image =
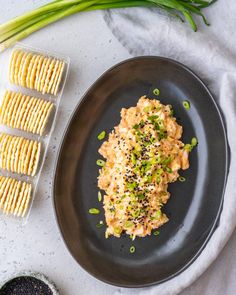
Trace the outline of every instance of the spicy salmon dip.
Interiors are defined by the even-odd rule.
[[[105,191],[104,199],[103,203],[104,207],[107,226],[106,233],[106,237],[113,235],[119,238],[122,233],[129,234],[132,238],[139,237],[145,237],[164,224],[168,222],[168,218],[163,212],[163,205],[166,204],[170,196],[168,189],[168,184],[177,181],[179,177],[179,169],[189,169],[189,150],[181,140],[183,129],[176,121],[171,105],[164,105],[155,99],[149,99],[143,95],[138,101],[137,106],[126,109],[122,107],[121,114],[121,121],[109,135],[108,140],[103,142],[98,152],[106,159],[103,167],[99,170],[98,187]]]

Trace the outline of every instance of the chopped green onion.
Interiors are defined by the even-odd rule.
[[[169,173],[172,173],[172,169],[170,167],[166,167],[166,171]]]
[[[139,127],[138,123],[137,125],[136,123],[133,127],[133,129],[137,130]]]
[[[182,176],[181,176],[177,179],[181,182],[185,182],[186,180],[186,178]]]
[[[136,249],[134,248],[136,247],[132,246],[130,248],[130,253],[134,253]]]
[[[153,90],[153,94],[157,96],[159,96],[160,92],[160,90],[156,88]]]
[[[190,108],[190,103],[188,101],[184,100],[183,103],[184,108],[187,110],[191,109]]]
[[[144,107],[143,111],[144,109],[144,113],[145,111],[147,113],[151,111],[151,106],[146,106],[148,107]]]
[[[185,144],[184,149],[188,151],[189,152],[191,152],[193,147],[192,146],[191,144]]]
[[[134,166],[136,163],[136,157],[134,153],[132,153],[131,156],[131,161]]]
[[[103,227],[104,223],[103,221],[100,221],[99,224],[96,225],[97,228],[99,228]]]
[[[121,234],[122,230],[121,228],[117,227],[115,227],[114,230],[115,233],[119,235]]]
[[[100,191],[98,193],[98,201],[101,202],[102,200],[102,195]]]
[[[90,208],[89,211],[90,214],[95,214],[93,215],[98,214],[100,213],[99,209],[94,208]]]
[[[106,132],[104,131],[103,131],[97,136],[98,140],[103,140],[105,137],[106,136]]]
[[[130,221],[126,221],[124,225],[126,228],[132,227],[134,224],[134,223]]]
[[[127,183],[127,188],[132,191],[137,187],[137,183],[135,182],[131,182],[133,183]]]
[[[99,158],[96,162],[97,165],[103,167],[105,165],[105,161],[100,159]]]
[[[159,231],[155,231],[153,234],[156,236],[160,234],[160,232]]]
[[[198,141],[196,137],[193,137],[191,141],[192,148],[193,147],[195,147],[198,143]]]

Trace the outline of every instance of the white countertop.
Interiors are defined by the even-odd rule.
[[[93,294],[99,295],[112,294],[118,289],[100,282],[89,275],[74,260],[66,248],[59,232],[53,210],[51,190],[56,153],[65,127],[72,112],[84,93],[93,82],[107,69],[118,62],[129,57],[128,53],[113,36],[103,20],[101,12],[90,12],[75,15],[49,26],[22,41],[31,46],[58,52],[71,57],[71,67],[61,103],[56,127],[51,139],[48,155],[39,184],[39,190],[34,202],[28,223],[23,227],[10,222],[6,222],[0,219],[0,281],[16,272],[24,270],[34,270],[43,273],[48,276],[55,282],[62,294],[74,295]],[[0,19],[1,23],[11,18],[37,6],[37,1],[23,0],[6,1],[0,0]],[[6,57],[8,52],[0,54],[0,71]],[[40,1],[41,5],[47,1]]]

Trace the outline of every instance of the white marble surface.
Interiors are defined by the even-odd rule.
[[[112,294],[119,289],[101,283],[82,270],[68,252],[60,236],[54,215],[51,196],[51,189],[55,157],[62,134],[70,115],[86,90],[106,69],[118,62],[129,57],[127,52],[112,35],[103,20],[101,11],[71,16],[36,33],[23,41],[25,43],[35,47],[51,50],[67,55],[71,58],[71,66],[61,105],[55,130],[52,136],[48,155],[39,185],[39,192],[36,197],[31,213],[28,224],[22,227],[10,222],[5,222],[0,218],[0,281],[14,273],[27,269],[35,270],[49,276],[57,285],[63,295],[94,294],[101,295]],[[3,22],[21,13],[37,6],[37,2],[28,0],[15,1],[8,1],[0,0],[0,22]],[[2,53],[0,57],[0,72],[6,58],[7,53]]]

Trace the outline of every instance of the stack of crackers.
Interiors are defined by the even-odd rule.
[[[39,161],[40,158],[41,144],[40,142],[34,140],[30,140],[23,137],[15,136],[3,133],[1,133],[0,136],[0,168],[7,170],[14,173],[24,174],[26,175],[33,176],[36,174]]]
[[[40,99],[33,97],[28,96],[18,92],[10,91],[6,91],[2,103],[0,107],[0,122],[10,127],[19,129],[24,131],[31,132],[35,134],[43,135],[49,118],[54,106],[51,102]]]
[[[0,209],[6,214],[13,214],[19,216],[24,217],[28,209],[29,204],[31,196],[32,186],[31,184],[24,182],[19,181],[13,178],[0,176]]]
[[[15,49],[12,54],[10,62],[9,75],[9,79],[11,83],[39,91],[44,94],[46,93],[50,94],[57,95],[60,85],[62,78],[65,65],[64,61],[54,58],[44,56],[40,54],[33,53],[25,50],[19,49]]]

